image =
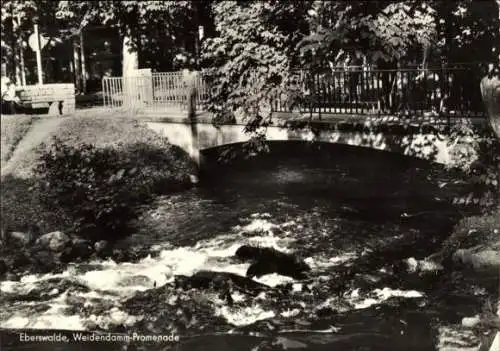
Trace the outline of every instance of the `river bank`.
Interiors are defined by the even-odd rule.
[[[83,238],[73,230],[73,220],[60,206],[48,207],[42,203],[44,196],[37,187],[38,180],[34,172],[40,161],[40,155],[51,148],[55,140],[71,149],[80,150],[83,144],[90,144],[97,150],[109,150],[122,159],[124,165],[130,164],[134,167],[141,167],[140,171],[155,181],[151,185],[160,184],[165,192],[174,192],[190,188],[197,173],[197,167],[185,153],[148,129],[137,120],[115,116],[98,116],[43,117],[33,116],[2,116],[2,177],[1,181],[2,225],[0,274],[9,273],[11,278],[17,276],[26,269],[30,272],[50,272],[61,270],[70,261],[109,256],[119,261],[137,259],[144,256],[135,248],[113,250],[107,237],[90,240]],[[141,205],[131,203],[131,207]],[[63,157],[60,162],[66,162]],[[61,184],[66,180],[61,179]]]

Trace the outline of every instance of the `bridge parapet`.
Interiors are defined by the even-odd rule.
[[[443,120],[428,120],[427,128],[418,122],[401,119],[394,119],[383,122],[376,120],[347,119],[342,121],[294,120],[276,119],[273,124],[267,127],[265,131],[266,139],[270,141],[300,141],[344,144],[386,151],[416,157],[451,166],[463,165],[463,158],[457,159],[457,155],[465,155],[466,161],[471,163],[477,159],[478,155],[475,139],[470,136],[455,135],[448,132],[450,126]],[[169,139],[170,142],[183,148],[194,158],[200,162],[202,150],[247,142],[252,135],[245,133],[244,125],[238,123],[215,126],[211,122],[200,120],[196,123],[164,121],[148,121],[148,127]]]

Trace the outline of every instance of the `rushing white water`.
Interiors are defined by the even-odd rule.
[[[382,289],[376,289],[371,292],[368,297],[361,297],[359,293],[359,289],[352,291],[349,298],[349,302],[354,305],[354,308],[359,309],[367,308],[373,305],[380,304],[392,297],[417,298],[421,298],[425,295],[417,291],[412,290],[408,291],[404,291],[397,289],[392,289],[385,287]]]
[[[19,281],[0,281],[0,291],[3,295],[24,296],[43,286],[44,282],[55,279],[67,279],[89,288],[91,292],[72,291],[71,293],[51,288],[52,295],[45,303],[51,308],[37,313],[34,302],[16,302],[15,306],[0,314],[0,328],[26,328],[83,330],[96,325],[105,328],[111,325],[133,325],[141,316],[130,316],[120,310],[120,303],[140,291],[162,286],[174,280],[174,275],[191,275],[200,270],[206,270],[230,272],[244,276],[249,264],[238,262],[232,259],[238,247],[245,243],[275,248],[284,252],[291,251],[285,246],[293,240],[284,236],[279,237],[274,235],[272,230],[281,227],[287,227],[289,223],[280,226],[271,222],[267,213],[262,216],[255,214],[248,225],[235,227],[232,233],[218,236],[212,239],[201,241],[191,247],[166,248],[154,247],[152,251],[161,249],[157,258],[147,257],[136,263],[116,263],[111,260],[90,262],[86,265],[70,265],[62,274],[29,275],[24,277]],[[222,315],[231,323],[235,325],[249,324],[261,319],[271,317],[273,313],[259,310],[259,306],[238,310],[221,305],[216,307],[215,313]],[[79,298],[85,301],[84,305],[89,306],[104,303],[113,305],[108,311],[99,316],[93,315],[85,319],[77,314],[67,314],[66,310],[70,307],[72,298]],[[260,278],[262,283],[274,286],[292,279],[274,274]],[[233,294],[235,301],[244,297]]]
[[[231,232],[198,242],[194,246],[174,247],[168,244],[152,247],[151,252],[160,252],[155,257],[149,256],[136,263],[116,263],[111,260],[98,261],[71,265],[61,274],[32,275],[25,276],[19,281],[0,281],[0,291],[3,295],[14,296],[22,296],[41,291],[46,309],[36,310],[37,303],[19,301],[0,313],[0,327],[13,328],[87,330],[98,327],[106,329],[112,325],[132,326],[143,316],[132,316],[123,311],[121,303],[138,292],[162,286],[174,280],[174,275],[191,275],[200,270],[207,270],[229,272],[244,276],[250,264],[237,261],[233,257],[237,249],[244,244],[272,247],[283,252],[291,252],[291,247],[295,240],[288,229],[295,222],[288,222],[280,224],[273,223],[269,214],[253,214],[248,224],[234,227]],[[215,295],[212,299],[215,316],[222,316],[229,323],[235,326],[249,325],[259,320],[271,318],[278,314],[286,318],[292,318],[300,313],[300,308],[285,309],[281,311],[274,311],[262,305],[267,296],[261,296],[251,301],[248,296],[233,292],[232,297],[235,302],[249,302],[243,306],[229,306]],[[349,305],[355,308],[363,308],[383,302],[392,296],[421,297],[418,292],[402,292],[385,288],[362,297],[357,291],[345,296]],[[345,252],[335,257],[327,257],[322,253],[305,259],[314,272],[353,260],[357,256],[352,252]],[[285,283],[293,283],[292,290],[297,293],[302,290],[302,283],[294,283],[293,279],[276,274],[270,274],[255,280],[271,287]],[[70,309],[75,301],[83,301],[83,306],[87,308],[106,306],[95,313],[85,316]],[[70,281],[88,289],[67,288],[60,291],[56,286],[46,286],[55,279]],[[339,302],[328,299],[324,301],[317,301],[317,306],[325,306]]]

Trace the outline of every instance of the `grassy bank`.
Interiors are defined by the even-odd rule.
[[[41,119],[33,123],[33,129],[38,128],[40,134],[44,134],[43,140],[27,147],[20,159],[16,160],[16,163],[9,173],[14,177],[29,178],[33,175],[33,168],[37,162],[39,154],[43,147],[42,143],[50,143],[53,136],[56,137],[70,146],[77,147],[83,143],[92,144],[100,148],[111,146],[115,148],[124,148],[135,143],[146,143],[152,147],[161,149],[169,154],[174,153],[173,157],[179,158],[179,153],[174,146],[170,145],[166,140],[147,128],[137,120],[132,118],[128,118],[105,116],[98,116],[92,117],[88,116],[63,118],[58,124],[53,124],[46,128],[43,124],[47,122],[48,118]],[[7,142],[11,138],[7,132],[5,135],[2,128],[2,147],[4,142],[4,135]],[[2,116],[2,126],[4,121],[4,116]],[[29,139],[22,142],[29,142]],[[179,160],[181,163],[186,160]],[[181,166],[180,163],[175,166]],[[31,118],[27,115],[27,119]]]
[[[127,158],[144,172],[155,175],[163,185],[163,189],[153,189],[160,191],[173,191],[189,184],[189,175],[196,172],[195,165],[183,150],[168,143],[166,139],[158,135],[136,120],[129,118],[106,116],[74,116],[62,118],[36,118],[28,116],[2,116],[2,166],[7,165],[7,171],[2,174],[1,186],[2,226],[3,230],[29,232],[36,235],[56,230],[64,230],[68,221],[57,207],[48,212],[40,203],[38,194],[32,189],[35,183],[34,169],[39,161],[40,153],[48,149],[54,137],[70,147],[79,149],[82,143],[94,145],[98,149],[111,149],[120,154],[126,154]],[[11,157],[15,152],[15,158]]]
[[[1,115],[1,167],[4,167],[12,155],[17,145],[23,138],[31,127],[34,120],[33,116],[21,116]]]

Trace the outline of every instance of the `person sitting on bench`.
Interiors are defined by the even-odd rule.
[[[18,104],[20,100],[16,93],[16,85],[12,82],[6,77],[2,77],[2,93],[1,100],[2,110],[2,114],[16,114],[18,109]]]

